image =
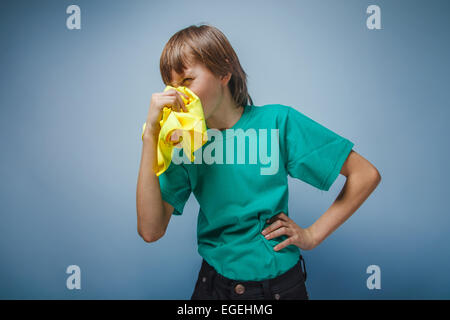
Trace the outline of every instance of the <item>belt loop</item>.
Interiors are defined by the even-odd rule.
[[[306,282],[307,275],[305,262],[302,256],[303,255],[300,255],[300,259],[303,265],[303,268],[304,272],[303,270],[304,279]]]
[[[270,300],[274,299],[272,297],[270,286],[269,284],[269,280],[268,279],[266,280],[262,280],[263,289],[265,298],[266,300]]]

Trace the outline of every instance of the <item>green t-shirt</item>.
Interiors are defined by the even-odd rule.
[[[168,169],[159,176],[162,198],[174,207],[173,215],[181,215],[188,199],[192,191],[200,206],[197,227],[198,253],[220,274],[231,279],[246,281],[257,281],[273,278],[287,271],[298,262],[300,250],[296,245],[290,245],[278,251],[274,251],[273,247],[287,238],[285,234],[277,238],[268,240],[260,232],[268,226],[266,220],[281,212],[288,214],[288,184],[287,175],[301,180],[321,190],[328,191],[336,179],[354,144],[348,140],[318,123],[292,107],[278,104],[261,106],[246,105],[241,117],[230,130],[208,130],[208,142],[194,153],[196,160],[191,164],[181,148],[174,148],[172,161]],[[231,134],[235,130],[249,133],[247,137],[241,138]],[[256,132],[257,150],[254,149]],[[227,148],[235,151],[226,153]],[[181,163],[177,159],[185,159]]]

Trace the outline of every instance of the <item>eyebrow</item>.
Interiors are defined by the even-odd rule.
[[[181,79],[184,80],[187,76],[187,75],[191,73],[191,69],[186,69],[186,71],[181,74]],[[175,87],[175,84],[173,83],[168,84],[172,86]]]

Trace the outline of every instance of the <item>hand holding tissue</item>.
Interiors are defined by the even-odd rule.
[[[188,112],[177,112],[168,107],[163,107],[162,114],[162,118],[160,121],[160,130],[157,145],[157,164],[154,170],[157,176],[161,175],[169,166],[172,160],[172,156],[173,148],[181,146],[191,162],[195,160],[194,152],[205,144],[208,140],[206,124],[204,117],[203,108],[200,100],[189,88],[181,86],[176,88],[168,85],[164,90],[164,92],[170,89],[174,89],[187,95],[188,99],[181,95],[179,96],[182,98]],[[180,137],[178,141],[172,141],[172,136],[175,132],[180,133]],[[145,130],[146,123],[144,123],[142,133],[142,141]]]

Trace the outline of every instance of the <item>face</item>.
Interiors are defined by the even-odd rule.
[[[195,63],[187,66],[183,75],[178,74],[172,69],[172,82],[171,84],[173,87],[184,86],[188,88],[192,91],[200,98],[204,112],[205,120],[209,118],[215,111],[222,101],[225,88],[228,82],[226,77],[222,79],[214,74],[201,63]]]

